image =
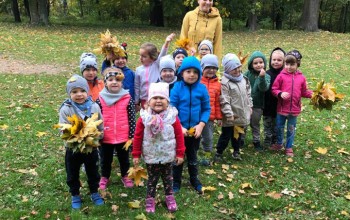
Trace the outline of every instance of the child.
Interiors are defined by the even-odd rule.
[[[163,57],[162,57],[160,61],[160,77],[158,81],[159,82],[164,82],[168,84],[169,84],[169,94],[174,85],[177,80],[177,76],[175,76],[175,63],[173,59],[167,56]]]
[[[133,181],[128,178],[127,172],[130,166],[129,159],[129,151],[123,148],[127,141],[133,138],[135,127],[135,114],[134,103],[128,91],[122,88],[122,83],[124,76],[121,70],[113,67],[110,67],[104,70],[105,82],[105,88],[100,93],[100,95],[97,101],[100,104],[102,113],[104,120],[103,122],[104,126],[104,135],[100,149],[101,163],[101,172],[102,176],[99,185],[100,190],[105,190],[107,185],[110,180],[111,171],[111,167],[113,160],[113,153],[115,149],[119,161],[121,176],[125,188],[133,188]]]
[[[224,69],[224,73],[221,82],[221,110],[223,114],[223,120],[222,131],[217,144],[217,150],[214,161],[218,162],[222,160],[222,155],[230,140],[234,151],[232,156],[234,160],[241,160],[240,153],[240,143],[242,134],[238,132],[238,139],[234,138],[235,127],[237,126],[243,129],[249,125],[253,105],[251,95],[251,89],[249,79],[242,74],[242,65],[238,57],[234,54],[229,53],[224,56],[222,62]]]
[[[253,102],[253,112],[251,118],[250,125],[252,129],[253,138],[253,142],[254,146],[257,151],[262,151],[263,149],[260,143],[260,122],[262,115],[264,104],[264,99],[265,93],[268,89],[270,84],[270,76],[266,74],[265,70],[266,64],[266,60],[265,55],[258,51],[253,52],[248,61],[248,71],[244,75],[249,79],[251,87],[251,95]]]
[[[311,98],[313,92],[307,88],[306,78],[298,68],[302,57],[299,51],[294,50],[287,53],[285,59],[284,58],[285,64],[284,68],[282,71],[277,77],[272,87],[272,94],[278,98],[277,109],[276,123],[277,127],[277,144],[272,146],[271,149],[277,151],[282,149],[284,133],[285,122],[287,121],[287,133],[285,145],[285,154],[288,156],[294,156],[293,149],[292,150],[295,135],[295,131],[296,127],[297,117],[301,112],[301,98]]]
[[[175,161],[177,165],[182,164],[185,150],[184,141],[181,124],[177,114],[177,110],[169,105],[169,88],[168,84],[160,82],[161,83],[151,83],[150,85],[148,99],[148,108],[140,111],[140,117],[137,122],[136,130],[134,140],[133,153],[132,151],[134,165],[137,167],[140,161],[140,156],[142,155],[146,163],[148,175],[146,206],[146,212],[151,213],[155,213],[155,200],[157,183],[160,175],[162,179],[165,191],[167,208],[171,212],[177,211],[177,206],[172,189],[172,163]]]
[[[187,51],[183,48],[177,48],[173,53],[173,58],[175,62],[176,71],[177,81],[180,81],[181,80],[181,76],[178,71],[178,70],[182,64],[183,59],[188,56],[188,55]]]
[[[220,105],[221,85],[218,78],[216,74],[218,70],[218,59],[216,55],[211,54],[207,54],[202,58],[201,63],[201,67],[203,72],[203,76],[201,79],[201,83],[205,85],[209,93],[210,99],[210,106],[211,108],[210,117],[202,132],[202,141],[201,141],[205,154],[205,158],[201,160],[201,164],[205,166],[210,165],[209,160],[213,146],[214,122],[216,119],[218,125],[221,126],[221,122],[222,116]]]
[[[269,88],[265,93],[265,99],[263,111],[264,138],[264,146],[266,149],[270,148],[274,143],[275,145],[277,140],[276,123],[276,119],[277,111],[276,113],[277,105],[277,98],[273,96],[271,92],[271,88],[276,78],[283,68],[285,52],[281,48],[277,47],[278,48],[273,49],[271,53],[269,64],[269,69],[266,73],[270,76],[270,84]]]
[[[198,55],[199,60],[201,60],[203,56],[204,56],[208,54],[212,54],[213,52],[213,45],[211,41],[209,40],[202,40],[199,45],[198,48],[199,57]]]
[[[135,93],[135,100],[136,110],[139,111],[141,106],[143,109],[146,102],[148,94],[148,90],[150,83],[155,82],[159,79],[159,66],[160,58],[166,55],[170,41],[172,41],[175,35],[175,34],[171,33],[166,39],[161,51],[159,55],[158,54],[157,49],[155,45],[151,43],[146,43],[142,44],[139,52],[140,56],[141,66],[137,67],[135,74],[135,81],[134,85]]]
[[[182,81],[177,82],[171,92],[170,104],[178,110],[183,132],[185,138],[186,154],[188,166],[188,170],[190,177],[190,183],[199,194],[203,194],[202,185],[198,178],[197,153],[200,143],[200,137],[205,124],[208,122],[210,114],[210,101],[208,92],[206,88],[200,81],[202,73],[199,61],[195,57],[191,56],[185,58],[179,70],[183,78]],[[173,187],[174,192],[178,192],[180,190],[181,184],[183,165],[178,165],[173,167],[174,182]],[[194,129],[194,135],[191,131]]]
[[[134,90],[134,86],[135,74],[131,69],[127,67],[128,57],[128,55],[126,51],[127,43],[122,43],[120,46],[124,51],[125,56],[120,56],[112,54],[110,55],[103,61],[101,70],[102,74],[106,68],[111,66],[111,61],[113,62],[114,66],[122,70],[124,75],[124,79],[122,83],[124,89],[128,90],[133,100],[135,100]]]
[[[82,53],[81,57],[80,58],[80,70],[83,76],[87,81],[89,86],[89,91],[88,95],[91,96],[93,101],[95,101],[98,97],[100,91],[104,88],[104,84],[103,81],[97,78],[97,69],[98,71],[97,64],[97,59],[95,55],[91,53]]]
[[[100,178],[98,170],[98,152],[96,148],[90,153],[86,154],[78,152],[74,152],[66,146],[65,162],[67,177],[67,185],[69,186],[69,190],[72,196],[72,209],[80,209],[82,205],[82,200],[80,196],[80,182],[79,173],[81,165],[84,164],[88,180],[88,183],[91,195],[91,199],[96,206],[105,204],[98,192],[98,185]],[[74,74],[67,82],[66,90],[69,97],[69,99],[65,100],[62,105],[59,112],[59,123],[70,124],[67,117],[71,117],[75,114],[85,120],[95,113],[99,113],[99,119],[101,119],[101,112],[99,106],[92,101],[91,97],[88,97],[89,88],[88,83],[83,77]],[[103,125],[98,126],[98,130],[103,131]]]

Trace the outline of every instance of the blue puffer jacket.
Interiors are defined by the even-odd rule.
[[[179,111],[178,115],[180,119],[181,123],[184,128],[188,129],[195,126],[201,122],[207,123],[209,119],[210,115],[210,100],[208,92],[206,86],[200,83],[202,73],[199,61],[194,57],[191,56],[184,59],[179,71],[181,75],[184,70],[191,68],[196,68],[199,74],[198,80],[192,84],[188,84],[183,80],[176,82],[173,88],[170,93],[170,104],[175,107]]]

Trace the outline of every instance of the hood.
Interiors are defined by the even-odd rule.
[[[182,76],[182,72],[187,69],[191,68],[195,68],[199,72],[199,76],[197,81],[193,84],[198,84],[196,83],[200,82],[202,75],[202,71],[199,60],[196,57],[192,56],[188,56],[190,57],[186,57],[183,61],[182,64],[178,70],[178,71],[181,75]],[[180,78],[182,78],[182,82],[183,81],[183,77]]]
[[[206,16],[211,18],[214,17],[220,17],[220,14],[218,9],[214,7],[211,7],[211,8],[209,13],[205,13],[199,10],[199,6],[197,6],[194,10],[195,13],[199,16],[201,16],[206,17]]]
[[[249,71],[254,72],[252,65],[252,63],[255,58],[259,58],[259,57],[263,59],[265,66],[264,70],[265,68],[266,70],[267,65],[267,61],[265,56],[262,52],[258,51],[254,51],[250,57],[249,56],[248,63],[248,67]]]
[[[273,67],[271,65],[271,60],[273,52],[277,50],[281,50],[285,55],[286,53],[282,48],[278,47],[277,47],[275,48],[271,51],[271,52],[269,60],[269,69],[272,70],[273,70]],[[283,69],[283,66],[280,70],[276,70],[279,71],[282,69]]]

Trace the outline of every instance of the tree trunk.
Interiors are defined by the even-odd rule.
[[[83,17],[84,16],[83,9],[83,0],[79,0],[80,8],[80,16]]]
[[[300,26],[304,31],[315,32],[319,30],[318,27],[319,10],[320,6],[320,0],[304,0],[304,4],[303,11],[300,23]]]
[[[154,26],[157,26],[164,27],[164,20],[163,9],[163,5],[161,0],[151,0],[150,5],[150,24]]]
[[[347,32],[346,31],[347,21],[347,14],[349,6],[349,2],[347,2],[346,5],[343,5],[341,11],[340,17],[339,19],[338,32],[343,33]]]
[[[250,31],[256,31],[257,29],[257,16],[254,12],[250,12],[249,14],[248,21],[248,26]]]
[[[24,3],[26,14],[29,18],[30,20],[30,14],[29,5],[29,1],[28,0],[24,0]]]
[[[49,22],[48,17],[48,0],[29,0],[28,3],[29,3],[30,19],[30,23],[34,25],[42,24],[47,25],[48,25]]]
[[[12,9],[14,16],[15,22],[21,22],[20,14],[18,5],[18,1],[16,0],[12,0]]]

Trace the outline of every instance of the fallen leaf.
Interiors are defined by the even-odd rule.
[[[30,214],[33,215],[37,215],[39,213],[37,211],[33,210],[32,210]]]
[[[140,185],[142,178],[147,179],[148,179],[147,172],[147,170],[139,166],[137,167],[130,167],[128,171],[128,177],[132,179],[134,179],[135,185],[138,186]]]
[[[46,132],[37,132],[36,136],[39,137],[41,137],[47,134]]]
[[[22,196],[22,202],[27,202],[28,200],[29,199],[25,196]]]
[[[147,217],[142,213],[138,215],[135,217],[135,219],[140,220],[147,220]]]
[[[8,129],[9,126],[5,124],[4,125],[0,125],[0,130],[4,130],[3,131]]]
[[[210,186],[206,186],[208,187],[202,187],[202,191],[204,192],[205,191],[215,191],[216,189],[217,188]]]
[[[25,108],[33,108],[33,106],[31,104],[27,103],[28,104],[23,104],[22,107]]]
[[[252,189],[253,188],[251,184],[249,183],[245,183],[241,184],[240,188],[243,189]]]
[[[222,165],[222,169],[227,170],[229,170],[229,165],[223,164]]]
[[[291,163],[293,162],[293,159],[289,157],[287,160],[290,164]]]
[[[206,169],[205,172],[206,174],[213,175],[211,174],[216,174],[216,172],[212,169]]]
[[[267,178],[267,173],[265,172],[260,172],[260,177],[265,178]]]
[[[349,213],[343,210],[342,212],[341,210],[341,215],[348,216],[349,216]]]
[[[49,219],[51,216],[50,212],[48,211],[47,211],[44,216],[45,219]]]
[[[338,150],[338,153],[349,155],[350,155],[350,153],[344,150],[346,149],[342,148]]]
[[[111,206],[112,212],[116,213],[114,212],[118,212],[116,211],[120,208],[118,207],[120,206],[114,205]]]
[[[224,197],[224,195],[220,192],[217,198],[220,200],[222,200]]]
[[[282,195],[281,193],[278,193],[274,191],[267,193],[266,195],[274,199],[279,199],[283,196]]]
[[[332,132],[332,128],[330,126],[326,126],[325,128],[324,126],[324,130],[328,132]]]
[[[140,201],[136,200],[132,201],[134,202],[128,202],[128,207],[130,208],[134,208],[135,209],[140,208]]]
[[[350,200],[350,193],[348,193],[348,194],[344,196],[347,200]]]
[[[220,181],[218,185],[224,187],[226,187],[226,185],[222,183],[220,183]]]
[[[319,147],[320,148],[315,149],[315,151],[323,155],[327,153],[327,148],[323,148]]]
[[[241,189],[239,189],[239,193],[241,194],[245,194],[245,191]]]
[[[230,193],[229,191],[228,196],[231,201],[234,197],[233,193],[231,192]]]
[[[120,196],[121,197],[127,197],[129,196],[125,193],[121,193]]]

